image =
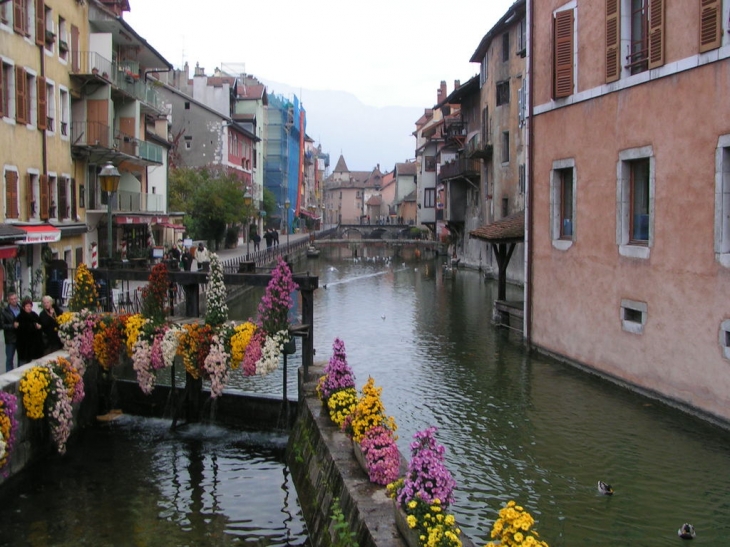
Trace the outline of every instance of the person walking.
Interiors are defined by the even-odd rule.
[[[21,304],[21,310],[17,318],[17,344],[18,360],[19,366],[26,364],[43,355],[43,345],[40,320],[38,315],[33,309],[33,302],[29,297],[25,297]]]
[[[254,244],[254,248],[255,252],[259,251],[260,250],[260,246],[261,236],[257,233],[255,233],[252,239]]]
[[[272,234],[270,229],[266,229],[264,236],[265,242],[266,240],[266,245],[267,249],[270,249],[272,245],[274,238]]]
[[[279,234],[278,230],[274,228],[275,229],[272,229],[273,240],[273,244],[276,246],[280,245],[279,244]]]
[[[58,316],[62,315],[62,310],[56,305],[52,297],[47,295],[42,298],[42,311],[38,314],[41,327],[41,331],[43,335],[43,341],[44,347],[43,356],[64,348],[58,333]]]
[[[209,253],[207,249],[201,241],[198,245],[195,255],[196,260],[198,265],[198,270],[209,271],[210,261],[210,257]]]
[[[5,348],[6,352],[6,372],[10,372],[14,367],[14,361],[17,348],[17,329],[18,327],[17,318],[21,310],[18,304],[18,295],[14,292],[9,292],[7,298],[7,304],[0,313],[0,319],[4,335]]]

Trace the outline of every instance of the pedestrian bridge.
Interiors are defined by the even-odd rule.
[[[339,239],[417,239],[411,231],[415,226],[404,224],[339,224],[331,237]],[[418,231],[419,236],[421,231]]]

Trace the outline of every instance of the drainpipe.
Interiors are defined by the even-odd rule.
[[[528,149],[527,184],[526,188],[527,196],[527,202],[525,223],[526,227],[526,258],[525,262],[526,274],[524,326],[523,324],[524,339],[529,349],[531,345],[532,311],[533,255],[533,207],[534,153],[533,149],[534,143],[533,127],[534,121],[533,97],[534,87],[533,61],[534,51],[534,25],[533,0],[527,0],[528,32],[528,52],[527,63],[528,85]]]

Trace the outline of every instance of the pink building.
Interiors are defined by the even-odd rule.
[[[532,80],[532,142],[527,230],[529,247],[525,333],[531,343],[549,353],[583,365],[671,401],[730,421],[730,110],[728,106],[730,71],[729,1],[595,0],[543,0],[531,2],[530,76]]]

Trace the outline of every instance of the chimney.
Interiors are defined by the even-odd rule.
[[[205,72],[204,68],[199,66],[199,63],[196,62],[196,64],[194,72],[194,76],[205,76]]]
[[[460,86],[460,80],[455,80],[454,83],[454,88],[455,90],[459,88]]]
[[[437,93],[437,104],[439,104],[446,98],[447,94],[447,87],[446,82],[442,80],[440,83],[440,87]]]

